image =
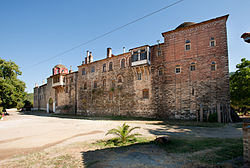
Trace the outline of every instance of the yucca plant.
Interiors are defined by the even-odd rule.
[[[132,127],[131,129],[129,125],[125,125],[127,124],[125,122],[122,126],[118,126],[118,128],[116,128],[109,130],[106,134],[106,135],[110,134],[117,135],[122,143],[126,143],[128,141],[132,139],[135,139],[135,137],[140,135],[142,134],[136,133],[131,134],[132,131],[136,129],[138,129],[141,127]]]

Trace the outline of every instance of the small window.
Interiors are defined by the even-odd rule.
[[[143,74],[139,73],[137,75],[137,80],[141,80],[142,75]]]
[[[159,68],[158,75],[161,76],[163,75],[163,68]]]
[[[64,73],[64,70],[62,70],[62,73]]]
[[[95,67],[93,65],[91,68],[91,73],[94,73],[95,71]]]
[[[142,93],[143,95],[143,99],[149,99],[149,89],[143,89]]]
[[[185,46],[185,50],[190,50],[191,48],[191,44],[190,40],[186,40],[185,44],[186,42]]]
[[[103,79],[103,87],[107,86],[106,85],[106,79]]]
[[[84,67],[82,70],[82,75],[86,75],[86,71]]]
[[[217,63],[213,62],[211,64],[211,70],[214,71],[216,70],[216,64]]]
[[[68,86],[66,86],[65,91],[67,94],[68,92]]]
[[[103,72],[106,72],[106,63],[104,63],[103,66]]]
[[[193,87],[192,90],[192,96],[194,96],[195,92]]]
[[[195,70],[196,66],[195,68],[195,63],[191,63],[190,70],[191,71],[195,71]]]
[[[180,73],[181,72],[181,68],[180,65],[177,65],[175,70],[176,74]]]
[[[158,56],[161,56],[161,51],[159,49],[158,53]]]
[[[113,69],[113,63],[111,61],[109,64],[109,71],[112,71]]]
[[[213,47],[216,45],[214,38],[215,37],[211,37],[210,40],[210,46]]]
[[[60,69],[58,67],[57,69],[57,74],[61,73],[60,72]]]
[[[109,100],[112,101],[113,99],[113,92],[109,92]]]
[[[94,81],[94,88],[97,88],[97,81]]]
[[[120,75],[118,78],[118,83],[122,83],[123,81],[122,82],[122,77]]]
[[[121,61],[121,67],[122,69],[125,68],[125,61],[124,57]]]
[[[87,83],[85,81],[84,86],[84,90],[87,90]]]

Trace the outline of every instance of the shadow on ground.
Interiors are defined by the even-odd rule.
[[[158,167],[156,168],[175,167],[184,167],[187,163],[186,159],[181,159],[169,154],[163,149],[151,142],[145,143],[130,145],[131,146],[119,147],[113,148],[99,149],[92,151],[82,152],[83,166],[89,168],[107,168],[105,167],[114,168],[135,168],[142,167],[153,168]]]

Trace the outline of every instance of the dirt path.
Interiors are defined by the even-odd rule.
[[[15,155],[37,151],[55,146],[63,146],[74,142],[83,141],[87,142],[107,138],[109,137],[104,135],[108,130],[124,123],[124,121],[95,120],[71,119],[66,119],[54,117],[44,116],[29,115],[12,112],[2,121],[0,121],[0,161],[15,156]],[[158,125],[159,121],[126,121],[129,125],[141,127],[140,132],[143,136],[173,135],[187,136],[186,135],[192,136],[215,137],[227,138],[242,137],[242,131],[240,128],[236,128],[229,126],[218,128],[185,127],[175,126]]]

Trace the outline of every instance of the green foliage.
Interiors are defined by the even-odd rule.
[[[209,115],[208,122],[217,122],[218,121],[217,114],[218,113],[213,113]]]
[[[118,126],[118,127],[116,130],[115,128],[108,131],[106,135],[110,134],[117,135],[119,138],[118,137],[119,141],[118,143],[125,143],[130,140],[132,140],[137,136],[142,135],[138,133],[131,134],[132,131],[136,129],[138,129],[141,127],[132,127],[131,129],[129,125],[125,125],[127,124],[125,122],[122,126]]]
[[[10,61],[4,61],[6,60],[0,58],[0,107],[3,107],[3,109],[11,108],[15,107],[19,108],[23,106],[24,104],[23,102],[25,98],[26,94],[24,90],[25,90],[25,83],[18,79],[17,80],[17,76],[22,74],[18,67],[14,62]]]
[[[231,75],[230,80],[230,88],[231,100],[231,104],[235,107],[240,111],[242,111],[247,112],[247,108],[249,108],[250,106],[250,83],[250,61],[243,58],[240,64],[237,64],[236,68],[238,68],[238,69],[235,73]]]

